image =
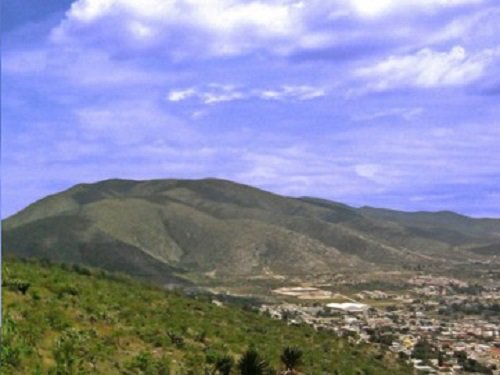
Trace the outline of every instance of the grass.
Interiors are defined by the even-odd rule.
[[[302,348],[303,354],[302,375],[329,374],[356,375],[409,374],[410,370],[393,358],[382,354],[374,346],[358,346],[324,332],[316,332],[307,326],[291,327],[280,321],[272,320],[246,308],[230,306],[215,306],[207,296],[187,297],[178,292],[169,292],[125,276],[93,269],[47,264],[34,261],[9,260],[3,262],[2,315],[1,374],[148,374],[202,375],[212,370],[215,359],[228,355],[236,360],[251,346],[277,370],[281,367],[279,360],[282,349],[289,346]]]

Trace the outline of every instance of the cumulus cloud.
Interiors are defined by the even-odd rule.
[[[57,42],[66,42],[88,38],[90,43],[96,38],[108,40],[110,48],[115,40],[131,49],[164,48],[167,54],[176,59],[182,59],[187,54],[210,55],[236,55],[261,46],[269,41],[283,42],[302,33],[303,23],[300,17],[300,3],[289,1],[275,1],[271,2],[224,0],[185,0],[179,1],[149,0],[138,2],[134,0],[77,0],[67,13],[66,18],[52,33],[52,39]],[[108,30],[107,34],[103,39],[96,27]]]
[[[377,91],[382,91],[395,88],[406,87],[431,88],[436,87],[464,85],[474,81],[480,77],[491,63],[500,55],[500,48],[483,50],[475,53],[467,53],[462,46],[455,46],[448,51],[442,52],[433,50],[428,48],[422,49],[415,54],[399,56],[391,56],[374,65],[358,69],[355,75],[369,80],[368,88]]]
[[[291,0],[262,1],[258,0],[145,0],[140,2],[133,0],[76,0],[66,15],[66,19],[52,32],[52,40],[58,43],[103,44],[110,50],[119,53],[143,52],[152,48],[177,61],[195,57],[234,56],[259,51],[282,55],[288,55],[299,50],[322,49],[344,44],[349,38],[349,33],[363,33],[365,38],[375,33],[391,39],[405,39],[410,38],[406,16],[411,17],[417,12],[423,12],[429,16],[439,11],[469,5],[476,5],[489,0],[338,0],[313,0],[309,1]],[[390,22],[376,22],[383,16],[389,16],[395,12],[399,15]],[[363,32],[359,25],[363,23],[372,32]]]

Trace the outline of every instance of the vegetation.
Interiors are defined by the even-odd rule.
[[[299,348],[295,347],[286,347],[280,357],[281,361],[285,367],[285,371],[284,374],[288,375],[292,375],[297,373],[298,368],[302,365],[302,352]]]
[[[477,299],[471,299],[470,301],[463,303],[454,303],[449,306],[443,307],[439,309],[439,314],[452,317],[460,314],[475,315],[480,315],[485,317],[492,316],[498,316],[500,313],[500,304],[492,302],[493,303],[487,303],[481,302]]]
[[[392,356],[381,358],[376,349],[368,345],[358,346],[324,332],[317,332],[306,326],[292,327],[281,321],[272,320],[247,309],[228,306],[215,306],[207,296],[189,298],[177,292],[168,292],[158,287],[150,286],[126,276],[108,273],[100,270],[47,264],[33,261],[9,260],[3,262],[3,321],[0,357],[2,374],[128,374],[213,375],[275,373],[292,370],[297,374],[319,375],[336,373],[344,375],[363,374],[386,374],[401,375],[409,373],[409,369]],[[14,285],[30,285],[27,290]]]
[[[243,354],[238,363],[238,370],[241,375],[267,375],[271,373],[270,367],[266,360],[262,359],[258,353],[255,349],[250,349]]]
[[[384,270],[441,273],[456,271],[457,267],[486,269],[484,262],[491,260],[490,269],[496,269],[497,263],[492,256],[498,253],[498,233],[500,229],[500,220],[474,219],[451,213],[411,213],[365,208],[360,209],[324,200],[288,198],[229,181],[213,179],[198,180],[153,180],[147,181],[109,180],[91,184],[82,184],[43,199],[3,221],[3,253],[26,257],[48,258],[53,261],[101,268],[114,272],[122,272],[160,284],[198,284],[236,282],[242,284],[240,277],[258,279],[271,283],[284,277],[317,282],[323,275],[328,279],[333,273],[353,276]],[[384,275],[377,278],[383,282],[358,287],[397,290],[405,285]],[[487,252],[473,250],[478,247],[489,247]]]
[[[467,357],[467,353],[463,351],[459,352],[455,352],[454,355],[457,359],[459,364],[463,367],[466,372],[470,372],[480,374],[492,375],[494,371],[482,365],[475,360]]]
[[[424,339],[420,339],[416,344],[413,350],[412,355],[413,358],[420,359],[427,363],[432,359],[437,359],[439,350],[428,341]]]

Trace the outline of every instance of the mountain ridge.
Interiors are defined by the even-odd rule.
[[[183,274],[213,275],[217,278],[235,278],[259,275],[278,275],[288,278],[313,278],[317,275],[379,270],[399,270],[416,264],[433,265],[458,264],[466,260],[489,261],[496,258],[500,241],[500,219],[476,219],[453,213],[405,212],[367,207],[355,208],[344,204],[313,197],[294,198],[282,196],[246,185],[219,179],[208,178],[199,180],[181,180],[173,179],[139,180],[110,179],[89,184],[79,184],[38,201],[3,221],[4,252],[29,257],[47,257],[51,260],[86,264],[115,270],[115,263],[120,264],[119,270],[165,283],[183,280]]]

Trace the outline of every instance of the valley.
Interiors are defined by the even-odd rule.
[[[127,275],[170,292],[208,300],[218,306],[248,306],[267,319],[279,321],[284,327],[306,327],[331,339],[372,348],[383,358],[387,357],[419,374],[465,374],[472,372],[498,375],[500,276],[500,220],[471,218],[450,212],[402,212],[364,207],[359,208],[315,198],[294,198],[281,196],[225,180],[205,179],[201,180],[153,180],[149,181],[109,180],[91,184],[82,184],[36,202],[3,222],[3,252],[6,259],[12,258],[14,268],[24,269],[19,259],[34,259],[61,267],[88,267],[106,273]],[[7,289],[6,305],[15,308],[21,297]],[[340,374],[350,374],[349,369],[345,366]],[[176,364],[174,374],[183,373]]]

